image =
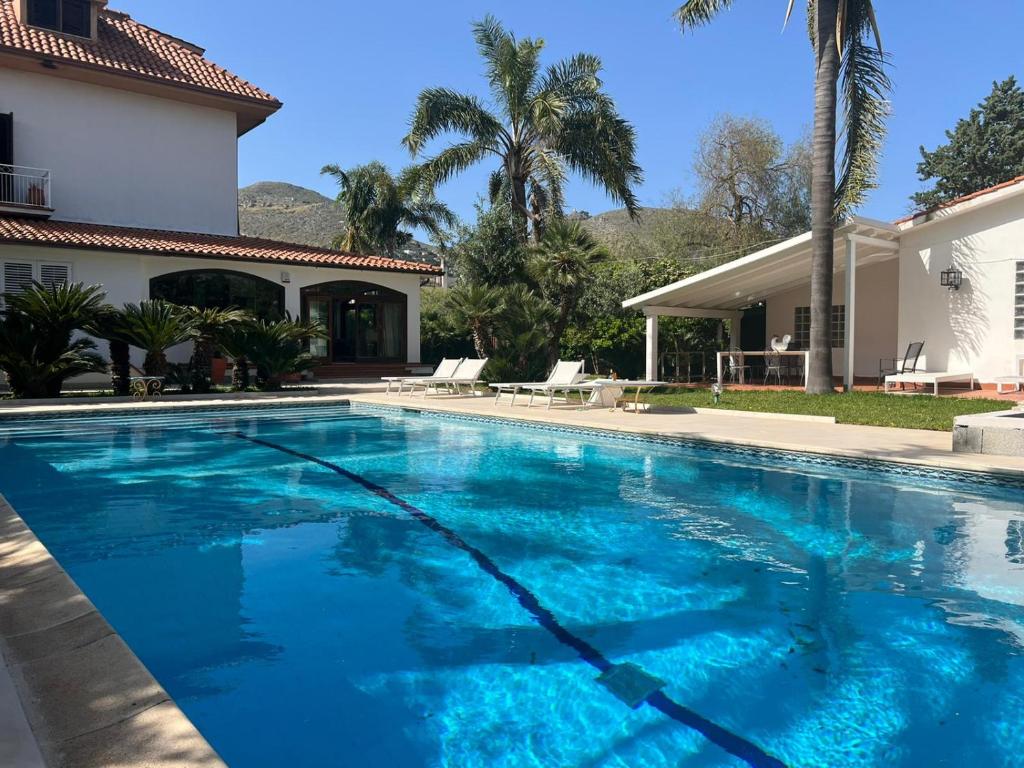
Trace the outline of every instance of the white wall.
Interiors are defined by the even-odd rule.
[[[336,280],[354,280],[377,284],[406,294],[408,298],[407,363],[420,362],[420,275],[330,268],[266,264],[240,261],[136,255],[8,245],[0,245],[0,261],[36,261],[71,264],[71,280],[91,285],[99,284],[104,287],[107,302],[116,306],[149,298],[149,283],[152,278],[174,272],[199,269],[220,269],[237,271],[258,276],[277,284],[282,284],[282,274],[287,271],[291,282],[284,284],[286,309],[295,317],[300,317],[301,303],[300,290],[305,287]],[[168,357],[175,362],[185,362],[191,353],[190,345],[177,348]],[[132,362],[141,367],[143,355],[135,349]],[[101,352],[106,353],[105,343],[100,342]]]
[[[857,301],[855,335],[855,377],[877,377],[880,359],[902,355],[897,341],[899,274],[898,262],[893,259],[885,262],[859,267],[857,271]],[[810,305],[810,286],[806,286],[771,296],[766,300],[767,332],[768,340],[774,335],[794,334],[794,311],[796,307]],[[845,304],[845,273],[835,274],[832,299],[835,306]],[[833,371],[836,376],[844,375],[844,349],[833,349]],[[837,253],[836,259],[845,257]]]
[[[235,113],[18,70],[0,69],[0,112],[14,112],[15,164],[52,171],[52,204],[56,210],[54,219],[217,234],[237,234],[237,135]]]
[[[1014,340],[1015,262],[1024,260],[1024,196],[1019,195],[936,222],[923,228],[912,227],[901,236],[899,339],[902,348],[912,341],[925,341],[924,353],[928,370],[972,370],[983,383],[1011,373],[1016,355],[1024,354],[1024,342]],[[940,286],[940,273],[952,265],[963,271],[963,285],[960,291],[952,292]]]

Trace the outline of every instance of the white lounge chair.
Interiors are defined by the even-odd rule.
[[[895,385],[900,384],[928,385],[933,387],[933,394],[938,396],[940,384],[951,383],[969,383],[972,391],[975,385],[975,375],[971,372],[964,372],[947,371],[943,372],[928,372],[898,373],[884,376],[884,391],[888,394]]]
[[[1004,387],[1009,387],[1008,393],[1012,393],[1024,388],[1024,355],[1018,355],[1015,360],[1015,373],[1008,376],[1001,376],[994,379],[996,387],[997,394],[1008,394],[1004,391]]]
[[[534,398],[538,393],[548,395],[548,401],[547,407],[549,410],[556,392],[563,391],[578,391],[583,401],[583,391],[590,391],[594,388],[582,383],[584,361],[564,361],[559,360],[545,382],[515,382],[493,383],[488,386],[496,390],[495,406],[504,392],[511,392],[512,396],[510,406],[512,407],[518,394],[523,391],[530,391],[530,397],[528,406],[532,406]]]
[[[382,377],[381,380],[387,383],[386,395],[391,393],[393,384],[398,384],[398,394],[401,395],[405,385],[414,382],[436,382],[447,379],[454,375],[459,366],[461,365],[465,358],[452,359],[444,358],[435,370],[430,376],[414,376]]]
[[[461,386],[468,386],[471,393],[475,391],[475,387],[479,382],[483,371],[489,359],[475,359],[467,358],[461,362],[452,375],[446,378],[434,376],[429,379],[423,379],[409,382],[411,385],[410,396],[417,388],[423,386],[425,398],[432,387],[436,390],[443,385],[449,393],[454,389],[457,394],[462,395]]]

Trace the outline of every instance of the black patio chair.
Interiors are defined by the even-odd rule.
[[[881,388],[886,376],[907,373],[916,373],[919,361],[925,342],[914,342],[909,344],[905,357],[901,359],[881,359],[879,366],[879,375],[876,388]],[[905,388],[901,382],[901,389]]]

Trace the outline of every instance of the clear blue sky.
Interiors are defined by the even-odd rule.
[[[285,103],[284,109],[240,142],[240,185],[262,180],[287,181],[334,195],[331,181],[318,175],[328,161],[350,166],[378,158],[396,169],[410,161],[400,142],[419,90],[429,86],[446,86],[487,96],[469,24],[491,10],[519,36],[542,37],[547,43],[547,61],[582,50],[599,55],[604,62],[606,87],[638,132],[640,162],[647,178],[639,194],[644,205],[660,205],[672,190],[692,191],[690,169],[695,139],[717,114],[725,112],[766,117],[787,141],[796,138],[812,120],[812,65],[802,16],[781,34],[785,0],[740,0],[713,25],[682,35],[672,20],[673,1],[624,3],[620,0],[521,0],[515,4],[469,0],[342,2],[335,0],[160,0],[112,0],[111,5],[143,22],[206,47],[214,61],[273,93]],[[934,147],[953,123],[989,92],[992,81],[1013,74],[1024,81],[1024,55],[1021,51],[1024,5],[1018,0],[875,0],[884,42],[892,56],[895,87],[889,133],[882,161],[880,186],[859,213],[882,219],[894,219],[909,210],[908,195],[920,188],[915,172],[919,144]],[[470,216],[490,169],[481,169],[447,185],[440,194],[461,216]],[[569,206],[597,213],[614,206],[601,192],[578,180],[569,187]]]

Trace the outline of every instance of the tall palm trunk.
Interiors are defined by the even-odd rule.
[[[816,48],[815,113],[813,137],[813,171],[811,203],[812,233],[812,258],[811,273],[809,375],[807,391],[811,393],[833,392],[832,346],[831,335],[835,216],[835,198],[836,108],[840,59],[837,47],[837,28],[838,0],[816,0]]]
[[[526,177],[512,175],[512,201],[513,215],[516,221],[516,227],[520,242],[526,243],[528,239],[528,223],[527,208],[528,202],[526,190]]]

